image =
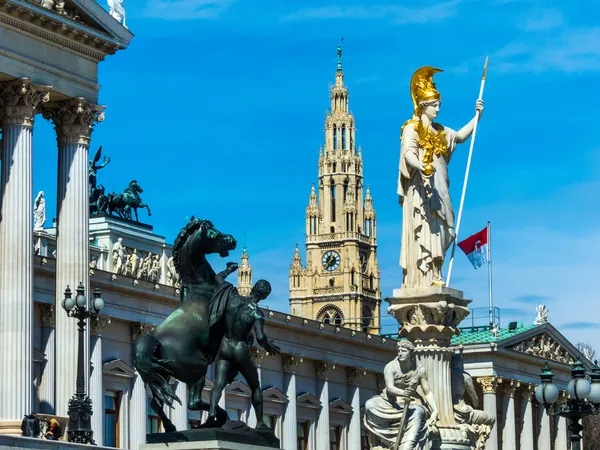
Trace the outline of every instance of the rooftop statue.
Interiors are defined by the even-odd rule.
[[[105,156],[103,161],[100,165],[98,162],[102,156],[102,146],[100,146],[95,155],[94,159],[89,161],[88,172],[88,177],[90,214],[105,212],[106,204],[106,197],[104,193],[105,190],[103,185],[97,185],[97,172],[105,167],[111,162],[110,157]]]
[[[146,208],[150,217],[151,213],[149,206],[143,203],[139,194],[144,192],[143,190],[138,184],[136,180],[132,180],[129,184],[127,189],[123,192],[118,194],[113,192],[113,193],[107,195],[106,211],[110,214],[116,213],[119,216],[128,220],[132,220],[132,210],[135,215],[135,221],[138,222],[139,220],[137,209],[140,208]]]
[[[403,209],[402,231],[400,265],[404,274],[403,287],[443,286],[442,267],[446,253],[455,238],[454,221],[454,213],[449,191],[448,165],[457,144],[464,143],[472,133],[478,115],[457,132],[434,121],[438,115],[441,103],[441,97],[433,81],[433,75],[442,70],[427,66],[417,70],[411,78],[410,89],[414,108],[413,117],[402,126],[400,160],[398,184],[399,203]],[[476,100],[476,111],[483,112],[483,100]]]
[[[127,28],[126,23],[126,15],[125,10],[123,6],[123,0],[108,0],[109,14],[116,20],[123,25],[123,27]]]

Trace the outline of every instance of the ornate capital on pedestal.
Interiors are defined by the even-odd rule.
[[[92,131],[95,124],[104,120],[104,115],[103,111],[106,107],[88,103],[84,98],[77,98],[59,102],[44,107],[43,116],[54,123],[58,142],[89,144]]]
[[[290,373],[295,373],[297,368],[303,361],[303,357],[296,355],[292,354],[282,353],[281,355],[282,359],[283,371]]]
[[[257,366],[261,365],[264,359],[269,353],[261,347],[253,347],[251,350],[251,356],[253,361]]]
[[[336,364],[331,361],[315,361],[316,377],[319,379],[327,380],[330,372],[336,368]]]
[[[55,328],[55,305],[47,304],[40,304],[39,306],[41,314],[42,327],[49,328]]]
[[[348,384],[357,386],[360,384],[360,380],[367,374],[367,370],[364,368],[351,367],[347,367],[346,372]]]
[[[112,320],[111,317],[98,315],[92,318],[91,319],[91,333],[95,335],[100,335],[102,331],[103,328],[110,324]]]
[[[50,86],[40,86],[32,83],[26,78],[22,78],[0,83],[0,123],[3,125],[20,125],[33,126],[34,118],[35,114],[39,112],[38,105],[49,101],[49,96]]]
[[[155,328],[155,326],[147,324],[135,322],[131,322],[130,325],[132,341],[135,342],[139,336],[152,332]]]
[[[493,376],[487,376],[485,377],[478,377],[477,380],[478,383],[481,384],[482,388],[484,394],[496,393],[496,389],[498,385],[499,381],[497,377]]]

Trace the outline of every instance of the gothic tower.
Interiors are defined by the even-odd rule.
[[[241,260],[241,264],[238,269],[238,279],[237,288],[240,295],[244,296],[248,296],[252,289],[252,271],[251,266],[248,261],[249,261],[247,250],[244,244]]]
[[[290,297],[291,313],[302,317],[378,334],[380,325],[380,275],[376,253],[376,216],[369,188],[363,196],[364,187],[361,149],[356,147],[354,118],[348,108],[348,90],[344,83],[340,46],[338,50],[338,62],[334,84],[330,91],[331,108],[325,120],[325,144],[320,150],[318,166],[318,192],[313,183],[306,212],[306,266],[303,267],[298,245],[295,250],[290,271]]]

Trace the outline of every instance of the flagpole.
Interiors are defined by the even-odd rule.
[[[493,305],[492,284],[492,266],[491,235],[491,223],[492,222],[488,221],[487,232],[487,236],[488,246],[487,250],[488,270],[488,276],[489,298],[489,304],[490,312],[489,310],[490,318],[489,316],[490,324],[490,329],[494,328],[494,309]]]
[[[457,219],[455,231],[455,236],[448,268],[448,272],[446,284],[449,288],[450,282],[455,252],[459,234],[461,220],[469,174],[472,156],[478,123],[481,111],[477,110],[474,124],[472,134],[465,175],[458,216]],[[479,100],[482,100],[486,76],[488,62],[488,58],[486,57],[480,89]]]

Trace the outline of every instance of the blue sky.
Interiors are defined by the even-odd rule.
[[[334,81],[336,46],[344,35],[344,72],[357,125],[357,142],[363,149],[365,182],[370,185],[378,218],[378,245],[384,298],[402,283],[398,264],[402,212],[397,203],[396,189],[400,126],[412,113],[408,84],[413,71],[424,64],[445,69],[435,79],[444,99],[439,122],[459,129],[473,114],[485,55],[490,57],[484,114],[478,131],[461,230],[462,239],[492,222],[495,304],[502,308],[502,323],[517,319],[531,324],[539,300],[549,305],[551,322],[573,342],[586,341],[600,349],[596,259],[600,249],[600,214],[593,197],[600,189],[600,159],[597,139],[598,99],[597,81],[600,70],[600,30],[591,11],[598,0],[589,0],[584,8],[557,1],[457,0],[403,4],[381,1],[169,0],[125,1],[128,25],[136,36],[128,49],[106,59],[100,67],[101,103],[107,105],[105,122],[97,126],[92,141],[92,152],[101,144],[113,161],[98,176],[108,190],[123,190],[134,177],[144,189],[143,199],[151,206],[153,217],[140,216],[171,242],[188,215],[210,218],[222,231],[246,238],[255,279],[266,278],[275,286],[268,307],[288,311],[288,272],[295,243],[304,241],[304,215],[311,184],[316,179],[318,151],[322,144],[329,85]],[[39,117],[35,133],[35,189],[46,191],[50,222],[55,206],[57,152],[51,126]],[[474,270],[464,255],[458,253],[452,286],[463,290],[476,308],[487,306],[487,270]],[[469,146],[465,144],[458,148],[450,167],[453,201],[457,210]],[[232,257],[239,259],[241,247]]]

